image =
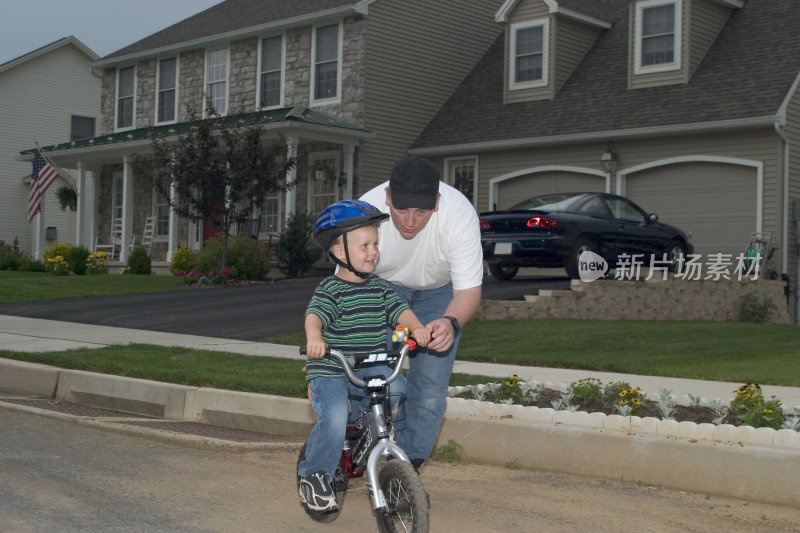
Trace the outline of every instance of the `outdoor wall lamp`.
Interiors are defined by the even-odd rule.
[[[601,167],[604,173],[611,175],[615,172],[617,165],[617,158],[616,154],[610,146],[601,157],[600,160]]]

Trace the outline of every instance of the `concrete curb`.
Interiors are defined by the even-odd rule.
[[[456,441],[462,459],[501,466],[513,461],[520,467],[625,480],[774,504],[800,506],[800,493],[796,490],[800,472],[800,434],[786,430],[739,428],[604,415],[600,413],[577,413],[449,398],[447,411],[439,437],[439,444]],[[0,358],[0,391],[37,396],[177,420],[200,422],[305,438],[316,416],[307,400],[184,386],[87,372],[68,370]]]

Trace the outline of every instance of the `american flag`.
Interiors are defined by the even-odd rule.
[[[28,221],[30,222],[41,209],[41,198],[52,183],[57,179],[59,175],[56,169],[47,162],[45,160],[41,153],[37,150],[34,156],[31,180],[31,187],[29,195],[28,212]]]

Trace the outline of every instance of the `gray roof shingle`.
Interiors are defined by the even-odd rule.
[[[750,0],[740,9],[734,12],[688,83],[632,90],[627,88],[628,48],[628,0],[606,0],[607,14],[604,19],[613,22],[613,26],[602,34],[553,99],[503,105],[504,37],[502,34],[413,144],[412,149],[523,139],[532,139],[575,134],[702,123],[775,116],[800,70],[800,43],[796,31],[800,16],[800,2],[793,0]]]
[[[305,15],[354,4],[354,0],[226,0],[203,11],[104,57],[103,59],[109,59],[192,41],[200,39]]]

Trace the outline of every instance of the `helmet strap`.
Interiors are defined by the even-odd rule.
[[[345,232],[342,236],[343,242],[342,242],[345,253],[346,263],[337,258],[332,252],[328,252],[329,257],[338,265],[347,269],[360,278],[365,279],[369,278],[369,273],[361,272],[356,270],[351,264],[349,255],[347,239],[347,235]]]

